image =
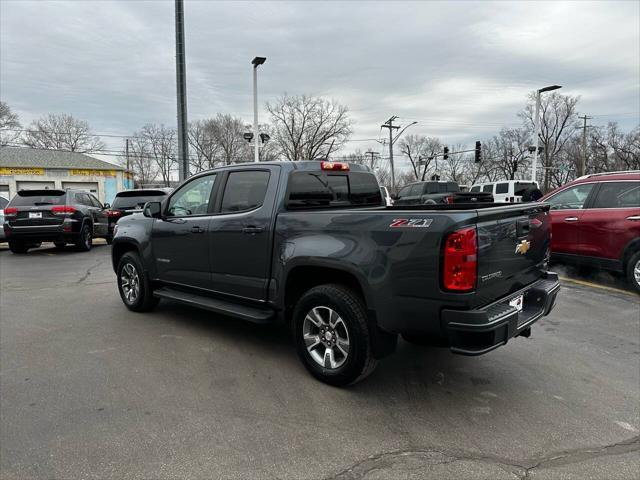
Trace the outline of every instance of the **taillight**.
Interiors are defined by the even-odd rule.
[[[71,206],[54,206],[51,208],[51,212],[56,215],[63,215],[72,214],[76,212],[76,211],[75,207]]]
[[[445,199],[445,203],[449,204],[453,204],[454,202],[454,196],[447,196]]]
[[[321,169],[323,170],[334,171],[349,171],[350,169],[348,163],[342,162],[336,162],[322,161],[321,164]]]
[[[106,212],[108,217],[118,217],[122,215],[122,212],[118,210],[109,210]]]
[[[4,210],[4,216],[6,217],[13,216],[17,216],[18,209],[14,207],[6,207]]]
[[[477,236],[475,227],[468,227],[456,231],[448,235],[445,241],[443,272],[443,285],[446,290],[461,292],[468,292],[475,289],[477,276]]]

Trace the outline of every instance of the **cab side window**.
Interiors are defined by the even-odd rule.
[[[211,194],[215,180],[217,174],[213,174],[200,177],[184,185],[172,195],[167,208],[167,216],[180,217],[208,214],[209,210],[209,206]]]
[[[222,201],[221,213],[233,213],[251,210],[262,206],[268,186],[270,173],[267,171],[237,171],[235,172],[230,172],[226,184]]]
[[[546,201],[551,204],[551,210],[576,209],[582,209],[592,189],[594,184],[581,184],[567,189],[551,197]]]
[[[89,194],[89,198],[92,205],[93,206],[102,209],[103,207],[102,205],[93,195]]]

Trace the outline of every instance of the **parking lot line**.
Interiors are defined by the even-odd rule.
[[[563,276],[559,276],[560,280],[566,282],[574,283],[579,285],[586,286],[594,288],[628,295],[632,296],[636,296],[636,294],[632,292],[612,287],[602,285],[582,280],[575,279]]]

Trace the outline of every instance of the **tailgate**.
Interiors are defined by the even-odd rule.
[[[478,211],[477,229],[478,237],[478,265],[477,294],[480,301],[495,300],[518,290],[541,277],[550,243],[551,225],[548,205],[537,203],[492,208]]]

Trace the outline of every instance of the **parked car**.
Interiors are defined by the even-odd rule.
[[[425,181],[423,182],[415,182],[407,185],[402,188],[394,199],[394,205],[418,205],[444,203],[453,204],[451,203],[483,202],[493,202],[493,195],[486,193],[462,192],[456,182],[436,181]]]
[[[87,251],[91,249],[93,237],[107,237],[108,233],[107,209],[109,205],[103,205],[89,192],[69,189],[65,190],[47,189],[45,190],[21,190],[13,197],[4,211],[5,218],[4,232],[12,253],[23,253],[45,241],[52,241],[57,248],[63,248],[68,243],[73,243],[78,251]]]
[[[552,311],[559,288],[558,276],[545,270],[545,256],[550,240],[549,205],[537,203],[495,206],[491,203],[442,204],[413,207],[384,206],[376,177],[365,167],[356,164],[310,161],[229,165],[192,176],[162,202],[147,202],[143,213],[122,218],[117,224],[112,249],[112,261],[122,302],[133,312],[152,309],[162,297],[257,323],[267,323],[279,319],[290,325],[301,360],[313,376],[332,385],[348,385],[366,377],[382,357],[394,351],[398,333],[413,342],[435,341],[448,345],[455,354],[480,355],[507,343],[510,338],[529,335],[532,324]]]
[[[552,231],[551,255],[553,260],[615,271],[625,273],[630,283],[640,292],[640,171],[587,175],[544,195],[543,200],[551,205]]]
[[[538,186],[537,182],[517,180],[506,180],[508,181],[491,182],[487,183],[475,184],[471,187],[470,191],[476,193],[483,192],[492,194],[496,203],[514,203],[532,201],[538,201],[543,195]]]
[[[108,218],[108,228],[107,243],[111,244],[113,236],[113,232],[115,225],[120,218],[137,212],[141,212],[146,202],[151,201],[162,201],[166,195],[173,190],[170,188],[163,188],[159,189],[135,189],[122,191],[117,193],[110,208],[107,212]]]
[[[4,209],[7,205],[9,201],[5,198],[0,196],[0,243],[5,241],[5,237],[4,230],[2,227],[4,223],[5,218],[4,217]]]
[[[389,206],[393,205],[393,200],[391,195],[388,190],[386,186],[381,186],[380,189],[385,205]]]

